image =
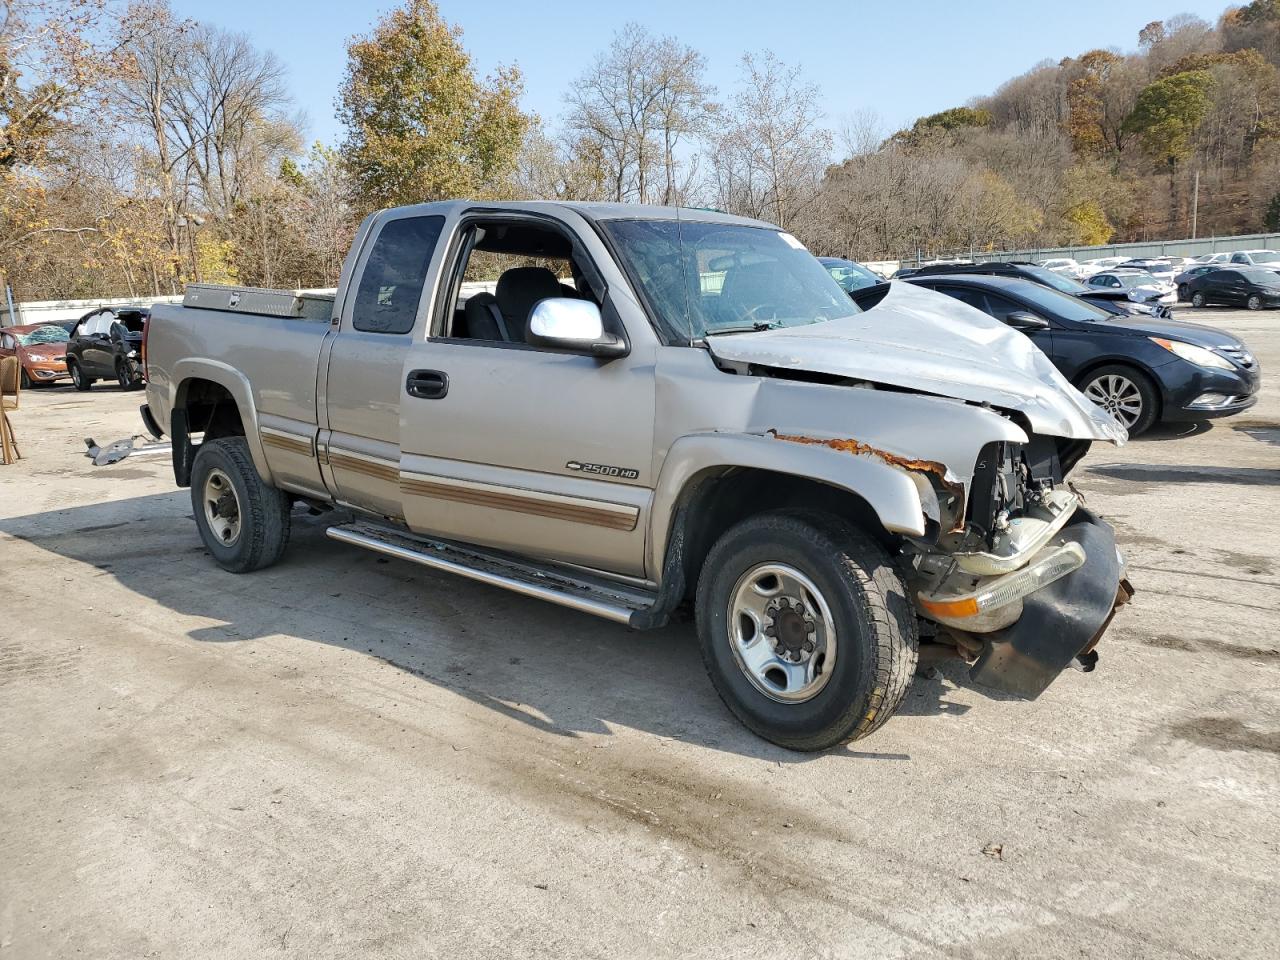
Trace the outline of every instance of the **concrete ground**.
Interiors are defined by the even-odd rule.
[[[1036,703],[988,698],[950,667],[942,680],[918,679],[899,715],[870,739],[819,756],[789,754],[747,734],[722,707],[705,676],[688,625],[648,635],[326,541],[321,523],[299,518],[292,548],[278,567],[240,578],[216,570],[196,535],[187,491],[174,490],[167,459],[135,459],[96,469],[81,454],[85,435],[108,441],[136,431],[139,396],[101,385],[87,396],[65,387],[27,392],[13,420],[28,459],[0,470],[0,957],[10,957],[443,957],[895,957],[1275,957],[1280,954],[1280,563],[1280,314],[1198,313],[1245,336],[1269,371],[1262,402],[1251,412],[1200,431],[1164,429],[1123,449],[1095,447],[1075,481],[1118,529],[1138,594],[1104,641],[1094,674],[1066,673]]]

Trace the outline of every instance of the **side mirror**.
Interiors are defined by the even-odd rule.
[[[1004,322],[1009,326],[1024,332],[1029,332],[1049,329],[1049,323],[1044,319],[1026,311],[1013,311],[1006,315]]]
[[[600,309],[593,302],[571,298],[548,298],[538,302],[531,313],[526,340],[533,345],[609,358],[624,356],[630,351],[626,342],[614,334],[605,332]]]

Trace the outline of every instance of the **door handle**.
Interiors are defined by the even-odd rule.
[[[406,382],[406,391],[410,396],[423,399],[440,399],[447,395],[449,384],[448,376],[445,372],[436,370],[414,370],[409,373]]]

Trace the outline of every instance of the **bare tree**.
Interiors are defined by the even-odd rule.
[[[612,199],[672,203],[679,202],[688,186],[688,164],[681,161],[680,145],[704,131],[715,108],[711,101],[714,90],[704,82],[705,61],[701,54],[671,37],[654,37],[643,27],[632,22],[616,34],[610,46],[573,85],[565,99],[570,109],[568,124],[576,142],[592,145],[600,154],[608,171]]]
[[[759,54],[745,54],[741,60],[742,80],[730,103],[712,146],[712,179],[719,206],[734,212],[768,219],[787,229],[800,230],[805,217],[813,213],[823,172],[830,161],[833,140],[822,124],[818,86],[805,82],[800,68],[786,65],[769,51]]]

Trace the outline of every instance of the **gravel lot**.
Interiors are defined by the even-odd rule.
[[[1096,673],[1067,673],[1036,703],[988,698],[951,668],[942,680],[918,679],[901,713],[872,738],[820,756],[794,755],[754,739],[728,715],[705,678],[689,626],[645,634],[326,541],[320,522],[301,519],[284,563],[246,578],[220,572],[206,556],[165,457],[94,468],[81,454],[85,435],[111,441],[136,431],[139,395],[100,385],[87,396],[66,387],[28,391],[13,419],[27,460],[0,469],[0,957],[754,957],[1258,957],[1280,956],[1280,559],[1280,313],[1194,312],[1246,337],[1269,373],[1257,408],[1205,430],[1164,430],[1121,449],[1096,447],[1074,479],[1117,529],[1139,594],[1104,641]]]

